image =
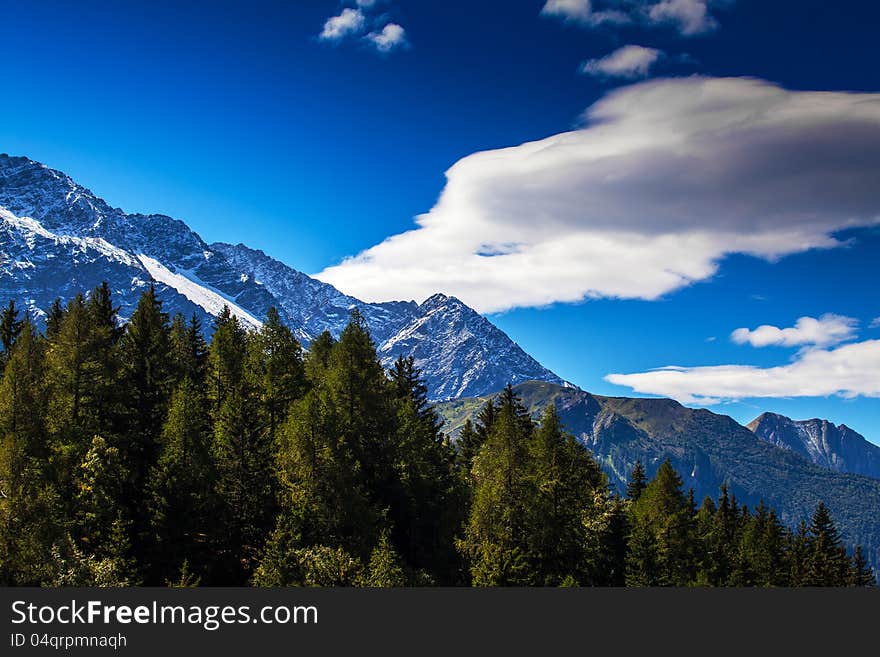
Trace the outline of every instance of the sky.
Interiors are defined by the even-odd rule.
[[[455,295],[486,314],[528,352],[567,380],[600,395],[665,395],[748,422],[763,411],[845,423],[880,445],[880,75],[876,39],[880,6],[869,1],[651,0],[530,0],[469,3],[426,0],[300,0],[296,2],[3,2],[0,123],[0,152],[31,157],[63,172],[128,212],[161,212],[184,220],[207,241],[244,242],[363,299],[424,298],[437,291]]]

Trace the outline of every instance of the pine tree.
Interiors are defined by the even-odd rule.
[[[659,584],[669,586],[685,586],[692,582],[696,575],[695,568],[692,536],[693,532],[691,516],[687,501],[682,489],[682,480],[667,459],[660,467],[655,477],[647,486],[636,502],[631,505],[634,529],[652,534],[656,545],[659,576]]]
[[[533,429],[525,424],[530,421],[519,400],[509,387],[502,397],[487,440],[474,462],[473,473],[475,483],[470,514],[460,546],[462,553],[470,560],[473,583],[478,586],[525,585],[534,583],[534,573],[529,562],[529,549],[526,532],[530,499],[534,499],[534,480],[530,468],[529,440]]]
[[[121,364],[121,381],[128,398],[125,415],[125,438],[123,446],[130,469],[135,476],[134,489],[140,489],[140,479],[154,464],[157,456],[159,435],[167,413],[172,377],[170,354],[170,334],[167,315],[162,310],[162,303],[156,296],[155,288],[151,285],[143,294],[119,342],[119,349]]]
[[[607,481],[598,465],[586,449],[571,435],[564,432],[554,404],[549,404],[545,411],[539,427],[530,443],[535,499],[529,505],[528,545],[536,581],[546,585],[558,585],[569,576],[581,584],[591,583],[598,575],[590,565],[603,563],[600,545],[593,545],[592,555],[584,553],[587,542],[585,532],[590,515],[601,516],[605,505],[594,508],[594,492],[607,488]]]
[[[660,585],[662,581],[659,562],[659,553],[654,530],[644,517],[633,516],[631,522],[631,530],[627,550],[625,583],[629,587],[651,587]]]
[[[2,375],[5,366],[11,354],[12,348],[22,329],[22,322],[19,318],[19,313],[16,307],[14,300],[10,300],[8,305],[0,312],[0,375]]]
[[[872,587],[876,585],[876,581],[873,569],[870,566],[864,556],[861,546],[856,546],[852,558],[848,585],[855,587]]]
[[[62,533],[62,512],[49,467],[45,425],[47,409],[47,394],[43,364],[44,344],[29,320],[25,318],[18,337],[10,351],[7,366],[0,380],[0,585],[38,585],[50,575],[51,549]]]
[[[376,588],[401,587],[406,585],[406,580],[404,570],[400,563],[400,559],[393,547],[387,534],[383,534],[380,538],[379,544],[373,550],[365,573],[360,582],[361,586]]]
[[[206,411],[207,406],[202,389],[186,377],[178,386],[173,396],[167,419],[161,434],[161,451],[148,479],[148,498],[152,535],[151,558],[151,578],[154,583],[168,580],[183,569],[195,568],[200,580],[210,574],[205,564],[209,561],[211,546],[208,540],[216,512],[213,489],[216,472],[211,452],[210,427]]]
[[[280,511],[253,581],[259,586],[284,586],[302,584],[309,580],[308,563],[300,563],[304,556],[321,554],[328,558],[333,555],[368,555],[378,539],[380,513],[370,499],[363,483],[359,464],[338,431],[335,410],[327,401],[326,392],[319,387],[308,392],[304,398],[293,403],[281,434],[277,456],[280,482]]]
[[[65,311],[60,298],[55,298],[53,301],[47,314],[45,335],[48,340],[54,341],[57,336],[61,326]]]
[[[483,442],[480,434],[476,431],[470,418],[467,418],[460,432],[456,444],[459,467],[468,479],[472,465],[475,458]]]
[[[801,521],[796,529],[792,534],[790,538],[790,543],[787,556],[787,562],[789,570],[788,581],[788,585],[792,587],[800,587],[807,586],[809,581],[810,549],[807,522]]]
[[[498,408],[497,403],[495,399],[490,399],[481,409],[478,415],[475,430],[481,446],[486,440],[493,427]]]
[[[110,303],[106,287],[100,286],[93,292],[88,301],[81,295],[77,295],[69,303],[57,332],[49,343],[47,358],[47,379],[50,385],[49,429],[62,456],[62,468],[67,471],[67,478],[72,477],[71,467],[76,465],[89,447],[91,439],[94,435],[114,436],[119,427],[120,405],[124,393],[118,384],[119,364],[114,346],[118,332],[115,311]]]
[[[288,409],[292,401],[303,395],[305,388],[305,376],[303,367],[301,346],[294,337],[292,331],[282,323],[279,312],[272,306],[268,311],[266,321],[249,342],[249,370],[253,380],[253,384],[261,398],[261,403],[268,440],[274,440],[279,427],[283,424]]]
[[[394,412],[385,372],[377,358],[375,346],[362,316],[355,308],[352,312],[350,321],[331,351],[325,381],[330,403],[334,406],[339,430],[346,446],[360,466],[365,486],[371,496],[382,506],[390,506],[394,491],[394,451],[389,442],[394,433]]]
[[[123,498],[127,475],[123,461],[118,449],[110,445],[101,436],[95,436],[80,466],[77,478],[76,510],[74,536],[75,544],[92,562],[93,585],[115,586],[132,584],[139,581],[138,566],[132,553],[131,536],[131,520],[125,517]]]
[[[309,348],[304,360],[304,367],[306,376],[309,381],[315,381],[322,380],[325,372],[329,366],[330,362],[330,354],[336,342],[330,332],[325,330],[309,344]]]
[[[634,501],[638,500],[647,485],[647,479],[645,471],[641,461],[637,461],[630,474],[629,481],[626,490],[626,495],[627,499]]]
[[[391,501],[389,518],[394,526],[391,535],[395,548],[411,568],[434,573],[447,583],[451,583],[458,568],[458,559],[454,547],[454,536],[463,519],[464,490],[455,472],[455,451],[441,431],[442,422],[427,398],[427,388],[414,364],[414,359],[400,357],[389,373],[389,389],[396,411],[394,481],[396,491]]]
[[[201,323],[197,316],[193,314],[188,324],[182,315],[178,313],[173,319],[169,334],[171,367],[174,381],[177,385],[188,378],[191,383],[199,387],[203,387],[205,383],[207,360],[207,345],[202,334]]]
[[[258,394],[252,385],[246,371],[246,357],[249,339],[246,330],[225,306],[215,324],[215,332],[209,351],[209,394],[213,419],[213,457],[217,468],[216,493],[220,507],[220,520],[215,526],[214,540],[220,555],[218,566],[224,575],[239,583],[246,581],[255,565],[271,526],[275,500],[272,446],[261,429]]]
[[[829,587],[846,586],[849,575],[849,564],[841,538],[828,509],[824,503],[820,501],[810,521],[808,543],[809,555],[807,569],[806,586]]]

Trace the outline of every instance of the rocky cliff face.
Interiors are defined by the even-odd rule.
[[[797,421],[787,417],[771,413],[764,413],[747,425],[756,436],[778,447],[798,453],[816,464],[838,472],[845,472],[865,475],[880,479],[880,448],[867,440],[861,435],[845,425],[835,425],[827,420],[815,419]]]

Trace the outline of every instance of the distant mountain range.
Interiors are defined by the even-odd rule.
[[[208,244],[183,222],[164,215],[129,214],[112,207],[66,175],[29,159],[0,154],[0,301],[15,299],[40,323],[55,297],[66,300],[107,280],[124,319],[129,317],[147,285],[154,283],[168,313],[197,314],[209,332],[212,320],[226,304],[247,326],[258,326],[271,306],[277,307],[282,317],[305,345],[326,329],[337,336],[348,322],[351,309],[357,307],[364,317],[387,367],[400,355],[413,355],[427,382],[432,400],[486,394],[506,385],[535,379],[562,383],[562,379],[536,361],[492,323],[454,297],[438,294],[419,304],[413,301],[365,303],[244,245]]]
[[[667,457],[683,478],[685,487],[694,488],[697,504],[707,495],[717,497],[720,485],[726,482],[739,501],[752,506],[763,500],[778,510],[784,522],[792,526],[809,517],[821,499],[830,507],[846,541],[851,545],[862,544],[874,565],[880,565],[880,480],[863,475],[840,472],[818,465],[795,450],[777,447],[730,418],[704,409],[691,409],[671,400],[659,399],[603,397],[579,390],[542,382],[529,382],[515,386],[515,390],[536,418],[548,404],[555,404],[565,427],[590,449],[608,475],[612,485],[622,493],[635,461],[642,461],[651,477]],[[467,418],[472,418],[492,395],[484,397],[448,401],[438,405],[449,432],[457,435]]]
[[[880,479],[880,448],[867,440],[861,435],[843,424],[836,426],[827,420],[815,419],[797,421],[787,417],[771,413],[764,413],[747,425],[756,436],[778,447],[792,451],[803,456],[816,464],[838,472],[861,474]]]

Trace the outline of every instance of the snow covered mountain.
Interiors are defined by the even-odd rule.
[[[880,479],[880,448],[867,440],[861,435],[843,424],[837,426],[827,420],[815,419],[796,421],[784,416],[765,412],[746,426],[760,438],[778,447],[789,450],[804,456],[814,463],[838,472],[861,474]]]
[[[247,326],[257,327],[273,305],[305,345],[326,329],[337,336],[347,323],[351,309],[357,307],[365,318],[386,366],[400,355],[413,355],[427,380],[432,400],[488,394],[509,383],[538,380],[562,383],[561,379],[529,356],[503,332],[459,300],[438,294],[419,304],[413,301],[364,303],[244,245],[208,244],[183,222],[164,215],[129,214],[112,207],[62,173],[26,158],[0,154],[0,302],[15,298],[39,322],[56,296],[64,301],[107,280],[113,292],[123,320],[129,318],[144,288],[153,282],[167,312],[199,315],[208,331],[212,320],[226,304]]]

